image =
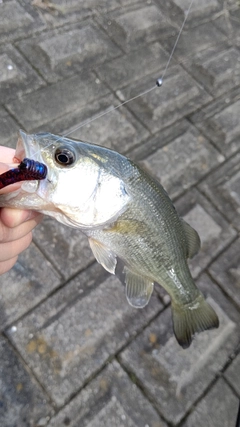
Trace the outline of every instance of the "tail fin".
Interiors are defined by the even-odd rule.
[[[186,305],[179,305],[173,302],[172,303],[172,308],[173,326],[175,335],[178,342],[184,349],[189,347],[192,341],[192,339],[195,333],[214,328],[218,328],[219,324],[218,318],[215,312],[212,307],[208,304],[201,294],[191,303]]]

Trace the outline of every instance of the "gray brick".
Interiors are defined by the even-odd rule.
[[[220,285],[229,296],[240,306],[240,297],[239,293],[240,277],[239,263],[240,257],[240,240],[238,239],[232,243],[230,247],[212,264],[210,268],[210,272],[214,278]]]
[[[130,155],[132,159],[138,161],[139,163],[153,154],[161,148],[187,132],[189,129],[189,122],[184,119],[169,127],[165,128],[155,135],[144,141],[144,143],[136,147],[131,151]]]
[[[78,75],[71,78],[45,88],[39,90],[31,94],[23,96],[19,99],[11,102],[7,104],[9,109],[27,131],[31,132],[43,126],[43,130],[54,120],[60,117],[64,120],[65,115],[91,102],[97,98],[105,95],[108,91],[104,85],[98,80],[96,80],[93,74],[89,73],[88,76],[82,75]]]
[[[44,419],[49,420],[51,415],[54,413],[47,401],[47,396],[45,396],[40,388],[30,376],[28,371],[23,365],[12,348],[7,341],[0,337],[0,355],[1,359],[0,378],[0,387],[1,391],[0,396],[1,405],[0,408],[0,425],[6,427],[31,427],[41,425],[39,422]]]
[[[238,230],[240,229],[240,193],[239,189],[240,171],[240,154],[238,153],[218,169],[214,172],[209,175],[207,179],[202,182],[199,186],[202,192],[204,192],[213,203]]]
[[[147,157],[142,163],[147,169],[159,179],[170,195],[170,196],[174,198],[179,195],[195,183],[215,166],[224,160],[223,156],[219,154],[203,136],[193,127],[190,127],[186,132],[164,147]]]
[[[14,267],[8,272],[1,276],[1,289],[0,304],[1,308],[0,313],[0,321],[1,329],[5,327],[8,324],[13,322],[31,309],[60,285],[60,278],[49,262],[44,258],[40,251],[32,243],[31,246],[19,256],[18,260]]]
[[[0,119],[1,123],[0,130],[0,145],[5,145],[9,147],[14,148],[16,147],[19,126],[17,124],[12,118],[5,110],[0,107]]]
[[[44,85],[44,83],[40,77],[37,74],[28,64],[15,48],[10,45],[5,45],[4,47],[0,47],[0,97],[2,104],[21,95],[25,93],[31,92],[35,90]]]
[[[122,8],[135,4],[139,5],[139,0],[105,0],[104,2],[100,2],[97,0],[92,0],[95,1],[96,9],[102,13],[106,13],[112,11],[119,8],[122,13]],[[150,4],[149,1],[148,4]]]
[[[169,56],[163,49],[158,42],[142,47],[137,50],[122,56],[96,68],[98,74],[102,80],[107,82],[115,91],[125,86],[134,81],[138,82],[140,78],[145,76],[145,75],[158,72],[160,67],[166,65]],[[140,63],[142,67],[138,67]]]
[[[145,44],[176,34],[176,28],[171,25],[166,19],[166,18],[154,4],[146,4],[146,2],[140,2],[133,6],[114,11],[107,14],[100,15],[98,19],[101,24],[111,37],[126,51],[138,48],[140,44]]]
[[[62,275],[66,279],[86,267],[94,261],[93,255],[89,246],[87,238],[78,230],[67,227],[46,216],[44,220],[34,231],[34,240],[43,253],[45,253],[47,257],[55,267]]]
[[[97,27],[94,23],[88,21],[83,24],[76,24],[72,26],[66,26],[59,30],[50,31],[36,37],[32,37],[26,40],[21,41],[17,46],[21,49],[25,56],[29,58],[34,67],[38,69],[48,82],[54,82],[60,79],[69,77],[80,72],[85,69],[89,70],[98,64],[111,59],[117,56],[121,53],[120,49],[112,42],[104,32]]]
[[[201,247],[200,251],[189,263],[193,277],[198,276],[203,270],[218,254],[224,250],[235,237],[237,233],[226,221],[220,213],[210,204],[208,200],[204,197],[196,190],[192,190],[176,202],[176,207],[178,212],[192,227],[196,229],[199,234],[201,241]]]
[[[26,4],[23,6],[19,4],[19,2],[14,0],[10,1],[0,2],[0,13],[1,17],[0,28],[0,42],[5,41],[9,42],[9,40],[15,39],[26,35],[44,28],[45,24],[33,7]]]
[[[229,1],[225,2],[224,6],[228,6],[223,10],[223,12],[214,22],[217,28],[221,30],[225,35],[227,35],[233,45],[238,45],[238,47],[240,43],[239,30],[239,22],[240,10],[235,1],[236,0],[227,0]]]
[[[79,426],[84,427],[88,426],[95,427],[166,427],[166,425],[160,418],[152,407],[136,386],[130,380],[118,363],[114,361],[103,370],[100,375],[84,388],[57,416],[52,418],[48,427],[57,427],[68,424],[70,427]]]
[[[120,104],[114,96],[110,95],[87,105],[80,109],[76,109],[71,114],[66,114],[64,120],[61,118],[48,125],[48,130],[59,134],[67,134],[71,132],[70,136],[83,141],[88,141],[111,148],[123,153],[142,143],[149,135],[149,133],[135,118],[126,108],[122,107],[114,111],[110,110]],[[79,125],[80,127],[77,131],[72,131]],[[88,120],[92,122],[87,124]],[[105,116],[99,117],[97,117],[103,115]]]
[[[185,29],[189,27],[198,25],[205,20],[209,20],[210,17],[213,18],[215,13],[221,9],[221,3],[217,0],[203,0],[200,2],[193,2],[189,16],[186,23]],[[181,26],[185,18],[187,10],[188,10],[190,3],[188,0],[156,0],[156,2],[159,6],[174,23]]]
[[[36,11],[40,13],[42,18],[48,27],[59,27],[67,23],[76,22],[91,17],[93,14],[93,9],[96,5],[97,1],[95,0],[89,0],[85,1],[81,0],[73,0],[69,1],[63,0],[53,0],[48,2],[36,0],[32,2],[32,4]],[[29,0],[20,0],[25,3]]]
[[[189,65],[191,72],[198,81],[213,95],[217,96],[239,85],[240,81],[240,63],[239,52],[233,47],[226,47],[221,45],[219,46],[215,46],[208,49],[197,54],[195,57],[191,58],[191,64]]]
[[[181,60],[186,60],[186,58],[191,57],[202,50],[209,49],[209,48],[225,41],[226,41],[226,36],[214,26],[214,24],[212,21],[187,30],[184,30],[179,40],[178,44],[174,53],[175,57]],[[161,43],[169,52],[172,51],[175,42],[175,38],[169,38]]]
[[[195,409],[191,414],[183,425],[183,427],[191,427],[202,426],[206,427],[233,426],[235,425],[237,419],[238,407],[239,401],[230,388],[223,379],[219,379],[212,389],[210,391],[200,402]]]
[[[233,307],[226,299],[217,287],[204,275],[197,283],[218,313],[220,321],[219,329],[205,332],[198,335],[188,350],[181,350],[172,334],[170,310],[166,310],[157,317],[120,355],[120,360],[129,371],[136,376],[145,392],[166,419],[175,425],[183,418],[195,402],[204,392],[213,380],[216,375],[228,361],[230,355],[239,342],[239,331],[238,324],[239,315]]]
[[[225,94],[221,95],[208,104],[197,111],[196,111],[189,117],[192,122],[198,127],[202,126],[201,125],[201,122],[210,118],[219,113],[227,107],[240,99],[240,88],[238,87],[234,87],[236,88],[230,90]],[[202,127],[204,130],[203,126]],[[212,133],[211,136],[212,138]]]
[[[238,117],[239,119],[240,107],[240,99],[234,103],[232,103],[222,110],[214,115],[203,121],[204,122],[197,123],[197,127],[207,134],[218,148],[224,155],[228,157],[235,152],[239,150],[240,146],[239,135],[240,137],[240,127]]]
[[[184,70],[179,66],[174,66],[169,68],[164,80],[164,85],[159,89],[156,85],[156,89],[129,103],[128,107],[145,125],[149,129],[154,133],[182,118],[211,100],[211,96],[207,94],[199,84]],[[154,86],[156,79],[163,73],[163,69],[154,75],[141,78],[138,82],[131,84],[122,90],[117,92],[122,101],[129,99],[144,91],[148,90]]]
[[[233,361],[227,369],[224,374],[224,376],[236,391],[237,392],[239,397],[240,397],[240,384],[239,380],[240,374],[240,355],[238,355]]]
[[[136,310],[129,306],[124,295],[124,289],[120,282],[112,276],[105,281],[101,283],[102,267],[94,265],[89,271],[78,276],[52,297],[15,325],[16,330],[9,329],[8,333],[18,350],[33,370],[41,383],[58,406],[62,405],[95,373],[104,365],[109,358],[113,355],[151,319],[162,307],[158,299],[154,295],[145,310]],[[99,285],[89,293],[91,282]]]

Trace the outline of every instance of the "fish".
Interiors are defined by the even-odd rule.
[[[158,181],[133,161],[113,150],[87,142],[78,141],[46,132],[31,134],[20,131],[16,149],[15,158],[20,162],[26,157],[47,166],[47,177],[41,180],[24,181],[21,187],[11,193],[0,195],[0,206],[20,208],[35,210],[52,217],[63,224],[80,230],[86,235],[95,258],[109,273],[117,275],[125,284],[125,292],[128,303],[135,308],[144,308],[151,298],[155,283],[163,287],[171,297],[173,329],[176,339],[182,348],[188,348],[197,333],[220,326],[218,316],[197,287],[191,275],[187,260],[197,254],[200,248],[199,233],[180,217],[166,191]]]

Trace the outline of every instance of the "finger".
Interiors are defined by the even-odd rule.
[[[5,146],[0,146],[0,162],[3,162],[1,163],[0,164],[0,171],[1,169],[1,164],[8,163],[12,163],[15,155],[15,149],[9,148]]]
[[[16,227],[29,220],[33,219],[37,219],[38,223],[42,219],[43,215],[35,211],[18,209],[6,208],[2,208],[0,212],[0,219],[5,226],[11,228],[12,228]]]
[[[11,184],[5,187],[0,190],[0,197],[3,194],[9,193],[17,190],[21,188],[22,182],[17,182],[13,184]]]
[[[14,257],[8,260],[9,261],[0,262],[0,275],[4,274],[5,273],[11,269],[17,261],[18,257],[17,255],[16,257]]]
[[[28,220],[14,228],[10,228],[6,226],[0,221],[0,244],[3,243],[14,242],[17,240],[22,238],[35,228],[38,223],[42,220],[42,215],[38,214],[35,218]]]
[[[0,244],[0,262],[7,261],[12,258],[15,257],[25,250],[30,244],[32,240],[32,234],[31,232],[21,238],[13,242],[1,243]]]

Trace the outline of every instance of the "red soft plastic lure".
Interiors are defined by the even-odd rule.
[[[41,180],[45,178],[47,174],[47,167],[42,163],[26,158],[19,164],[18,168],[11,169],[7,171],[0,175],[0,189],[1,189],[9,185],[20,181],[33,180]]]

